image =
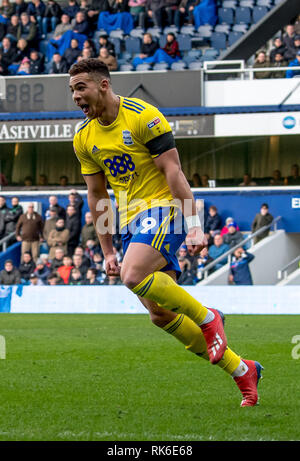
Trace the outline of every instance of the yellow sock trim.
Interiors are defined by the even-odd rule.
[[[147,277],[138,285],[131,290],[137,295],[153,301],[163,308],[187,315],[191,319],[198,325],[203,322],[207,314],[207,308],[194,298],[175,282],[170,276],[163,272],[157,271]]]
[[[227,373],[231,375],[236,369],[239,365],[241,360],[241,358],[229,348],[227,346],[227,348],[222,359],[216,364],[221,368]]]

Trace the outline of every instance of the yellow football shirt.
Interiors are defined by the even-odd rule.
[[[164,175],[158,169],[152,159],[160,154],[152,156],[146,144],[155,138],[165,133],[171,132],[171,127],[165,118],[157,108],[139,99],[120,97],[120,103],[118,115],[112,124],[107,126],[101,125],[97,119],[86,119],[81,125],[74,138],[74,150],[81,164],[81,171],[83,175],[91,175],[101,171],[104,172],[114,192],[119,208],[121,229],[127,224],[140,212],[155,206],[168,206],[172,196]]]

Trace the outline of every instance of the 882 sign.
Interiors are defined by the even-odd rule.
[[[105,166],[109,168],[110,174],[114,177],[116,177],[119,173],[120,175],[125,174],[129,171],[129,172],[133,172],[135,169],[135,165],[133,161],[132,162],[132,157],[128,154],[123,154],[122,156],[116,155],[111,159],[105,159],[104,162]]]
[[[39,110],[43,107],[44,103],[44,88],[43,84],[39,83],[30,84],[28,83],[22,83],[18,84],[6,84],[5,98],[1,102],[1,109],[9,111],[21,109],[25,106],[26,110]]]

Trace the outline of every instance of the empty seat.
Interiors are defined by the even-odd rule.
[[[179,30],[178,29],[176,26],[168,26],[163,29],[163,34],[166,35],[169,33],[174,33],[175,35],[177,34]]]
[[[243,23],[249,24],[252,22],[251,13],[251,8],[247,7],[237,7],[235,13],[235,22],[236,24]]]
[[[147,28],[147,33],[149,33],[154,37],[159,39],[162,33],[161,29],[158,27]]]
[[[141,63],[143,64],[138,64],[136,68],[136,71],[147,71],[151,70],[151,65],[147,63]]]
[[[187,35],[183,35],[179,34],[176,39],[178,42],[180,52],[189,51],[192,47],[191,37]]]
[[[177,70],[177,71],[181,70],[185,70],[186,68],[186,63],[183,61],[180,61],[172,63],[171,68],[171,70]]]
[[[252,18],[254,23],[256,23],[260,21],[268,12],[268,7],[264,6],[255,6],[253,9],[253,14]]]
[[[122,29],[114,29],[116,30],[112,30],[109,35],[110,38],[116,38],[123,39],[124,37],[124,33]]]
[[[242,7],[246,7],[253,8],[255,2],[253,1],[255,0],[241,0],[239,6]]]
[[[207,48],[209,49],[206,49],[203,55],[204,60],[206,58],[211,58],[215,59],[219,54],[219,51],[217,49],[211,48]]]
[[[157,63],[153,66],[153,70],[166,70],[170,67],[169,66],[166,62],[159,62],[161,63]]]
[[[180,34],[185,35],[194,35],[195,31],[194,26],[192,25],[185,25],[187,26],[182,26],[180,30]]]
[[[210,38],[212,34],[212,28],[213,27],[204,25],[205,26],[199,26],[198,31],[199,35],[204,38]]]
[[[124,72],[126,71],[129,72],[127,71],[132,71],[134,70],[134,66],[133,68],[132,64],[128,63],[129,64],[122,64],[120,67],[120,71]]]
[[[193,58],[198,59],[200,58],[202,54],[202,50],[200,49],[196,50],[191,50],[188,52],[188,56]]]
[[[224,8],[219,8],[218,13],[219,22],[222,24],[223,23],[228,24],[230,25],[234,23],[234,9],[232,8],[226,8],[222,7]]]
[[[244,35],[242,32],[238,32],[232,31],[229,33],[228,40],[228,45],[231,46]]]
[[[140,53],[141,45],[141,40],[137,37],[126,37],[125,42],[125,46],[126,52],[133,54],[136,53]]]
[[[272,7],[272,1],[270,0],[257,0],[256,5],[259,6],[266,6],[270,8]]]
[[[235,9],[237,5],[237,2],[234,0],[224,0],[222,6],[224,8],[231,8]]]
[[[116,56],[117,54],[118,56],[121,52],[121,40],[119,38],[113,37],[111,39],[110,37],[110,42],[114,45],[115,49]]]
[[[248,25],[246,24],[235,24],[232,29],[235,32],[239,32],[246,33],[248,29]]]
[[[191,62],[189,65],[189,69],[192,70],[201,70],[202,66],[201,62],[199,61],[194,61],[195,62]]]
[[[214,48],[218,50],[222,49],[226,49],[226,45],[227,37],[226,33],[214,32],[211,37],[211,46]]]
[[[145,31],[144,33],[144,29],[137,27],[139,28],[132,29],[130,32],[130,36],[133,37],[137,37],[141,39],[143,38]]]
[[[219,24],[215,26],[214,32],[220,32],[224,33],[229,34],[231,26],[228,24]]]

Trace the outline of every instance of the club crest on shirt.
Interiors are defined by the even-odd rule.
[[[128,130],[123,130],[122,133],[123,139],[123,143],[128,146],[130,146],[130,145],[134,144],[134,142],[132,138],[131,132]]]
[[[148,123],[147,126],[150,130],[151,129],[160,123],[161,121],[159,117],[157,117],[155,118]]]

